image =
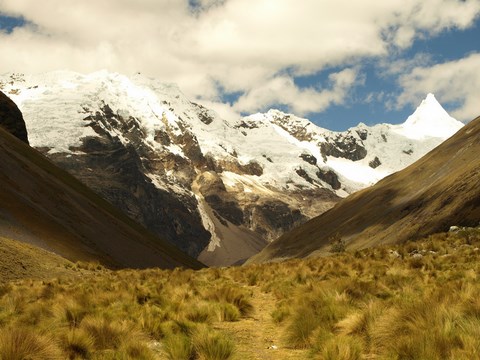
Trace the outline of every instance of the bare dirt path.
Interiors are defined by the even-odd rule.
[[[278,325],[273,322],[270,314],[275,307],[275,299],[272,294],[264,293],[257,287],[248,287],[253,291],[252,302],[254,309],[254,313],[250,318],[242,319],[238,322],[218,323],[214,327],[230,335],[235,342],[236,346],[236,353],[235,360],[273,360],[294,359],[303,360],[308,358],[308,351],[289,349],[283,340],[284,334],[284,327]],[[277,349],[272,348],[273,346]]]

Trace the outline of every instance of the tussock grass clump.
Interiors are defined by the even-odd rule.
[[[194,332],[193,341],[194,347],[197,354],[200,359],[209,360],[227,360],[232,358],[235,346],[232,340],[224,334],[209,329],[205,327],[199,327],[195,333]]]
[[[311,289],[300,298],[298,302],[293,308],[291,319],[286,330],[286,338],[289,345],[295,348],[303,348],[311,346],[313,342],[312,333],[320,327],[327,332],[333,331],[334,324],[345,315],[348,309],[348,304],[341,298],[336,297],[334,293],[330,293],[321,289]]]
[[[119,358],[119,355],[127,359],[138,360],[154,360],[159,359],[145,343],[132,342],[122,345],[118,352],[117,358]]]
[[[128,340],[125,327],[118,323],[112,323],[102,318],[86,318],[82,325],[82,328],[94,341],[95,348],[100,350],[109,349],[113,349],[118,348],[121,344],[123,340]]]
[[[201,303],[195,304],[191,307],[188,308],[185,312],[185,316],[187,320],[197,323],[211,323],[215,317],[216,313],[216,309],[210,304],[205,302]]]
[[[95,339],[89,334],[83,330],[79,329],[73,329],[61,335],[60,340],[61,346],[65,353],[69,359],[81,358],[79,359],[89,359],[95,351]]]
[[[296,309],[293,318],[287,328],[287,335],[286,340],[289,345],[295,348],[305,348],[311,345],[311,335],[321,324],[320,319],[316,317],[316,313],[313,309],[308,307],[305,307],[300,309]]]
[[[12,285],[7,283],[8,284],[0,284],[0,297],[2,297],[6,294],[7,294],[12,291],[13,288]]]
[[[278,324],[282,323],[286,318],[290,316],[291,312],[289,304],[285,301],[282,301],[278,303],[275,309],[270,314],[274,322]]]
[[[172,334],[166,337],[163,343],[165,352],[169,360],[173,360],[182,359],[189,360],[195,358],[195,354],[191,338],[184,334],[181,333],[177,334]]]
[[[27,359],[38,360],[61,360],[62,358],[61,354],[52,339],[36,333],[26,328],[19,327],[17,328],[5,328],[0,331],[0,359],[4,360],[23,360]]]
[[[235,306],[229,303],[225,302],[222,302],[217,305],[218,309],[218,312],[220,321],[230,322],[239,321],[241,317],[241,314],[239,309]]]
[[[471,319],[467,320],[462,312],[458,310],[456,300],[452,298],[436,297],[434,293],[426,298],[419,298],[418,300],[402,299],[391,307],[382,315],[378,316],[369,332],[372,342],[372,346],[382,353],[391,355],[400,354],[405,358],[418,358],[425,359],[450,358],[453,349],[464,349],[464,341],[474,334],[470,331],[480,331],[480,320],[476,325],[476,329],[471,328],[465,331],[465,323],[471,323]]]
[[[88,310],[83,306],[79,304],[75,301],[71,299],[67,299],[64,303],[57,305],[54,311],[59,320],[67,323],[69,327],[75,328],[79,326],[84,317],[88,314]]]
[[[360,308],[351,312],[341,320],[335,324],[336,331],[340,334],[347,335],[354,335],[362,339],[367,345],[370,341],[370,333],[374,325],[376,325],[375,321],[381,316],[385,314],[386,310],[385,304],[383,302],[371,300],[371,301]]]
[[[206,299],[214,300],[218,302],[225,302],[234,305],[239,311],[242,316],[248,316],[252,314],[253,310],[253,306],[249,300],[249,296],[243,289],[231,286],[219,286],[209,291],[206,295]]]
[[[52,315],[52,309],[46,304],[42,302],[38,302],[29,306],[25,308],[21,315],[17,316],[17,321],[19,325],[25,325],[34,326],[41,325],[45,321],[49,319]]]
[[[329,251],[332,253],[341,253],[346,251],[346,245],[344,240],[340,237],[339,233],[337,233],[329,239],[330,247]]]
[[[354,337],[344,336],[335,336],[337,337],[332,337],[327,340],[316,357],[313,359],[330,360],[359,360],[363,359],[363,346],[362,342],[358,339]]]
[[[142,331],[147,334],[154,339],[160,340],[164,336],[163,325],[166,321],[170,320],[169,314],[162,309],[156,306],[146,306],[140,314],[138,318],[138,324]]]

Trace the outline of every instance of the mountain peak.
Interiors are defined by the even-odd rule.
[[[426,112],[433,113],[434,111],[436,115],[441,115],[444,117],[450,117],[443,107],[442,106],[438,101],[433,93],[428,93],[424,100],[422,100],[421,104],[417,107],[416,111],[411,115],[414,115],[419,113],[422,115]]]
[[[417,108],[413,114],[409,116],[405,122],[399,126],[399,132],[408,137],[418,139],[428,137],[434,137],[447,138],[460,129],[464,125],[452,117],[448,114],[432,93],[430,92]]]
[[[422,102],[423,103],[429,103],[429,102],[440,105],[441,106],[438,102],[434,94],[432,93],[428,93],[426,97]]]

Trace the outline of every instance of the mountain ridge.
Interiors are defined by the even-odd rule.
[[[399,126],[384,124],[369,127],[361,125],[342,133],[319,128],[308,120],[275,110],[230,121],[221,118],[214,112],[187,99],[176,85],[168,84],[136,74],[132,78],[103,71],[87,75],[69,72],[57,72],[40,75],[15,76],[15,82],[7,76],[0,77],[0,84],[15,100],[24,112],[33,145],[57,164],[70,172],[130,216],[183,250],[209,264],[222,265],[236,263],[253,255],[269,242],[296,226],[332,207],[340,198],[372,184],[387,175],[404,167],[443,141],[445,137],[408,138],[397,132]]]
[[[261,252],[249,260],[249,262],[260,262],[293,257],[302,257],[328,254],[332,239],[342,239],[350,249],[367,247],[376,245],[397,243],[448,230],[451,225],[476,226],[480,220],[480,195],[477,186],[480,176],[480,163],[477,158],[479,149],[478,140],[480,136],[480,116],[450,138],[416,162],[403,170],[384,178],[375,185],[351,195],[323,214],[286,234],[270,244]]]

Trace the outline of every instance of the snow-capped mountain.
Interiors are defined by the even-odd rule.
[[[88,75],[66,72],[55,72],[39,75],[6,75],[0,78],[0,88],[14,100],[23,112],[31,144],[152,231],[160,234],[184,250],[209,264],[231,264],[242,260],[257,252],[267,243],[293,227],[327,210],[342,197],[367,186],[415,161],[455,132],[463,125],[449,116],[432,95],[428,95],[412,116],[402,125],[381,124],[371,127],[361,124],[344,132],[333,132],[319,127],[307,120],[275,110],[231,121],[220,118],[216,113],[187,99],[176,85],[163,83],[137,74],[131,77],[103,71]]]
[[[342,240],[349,250],[384,245],[390,245],[423,238],[429,235],[448,231],[454,223],[459,230],[463,227],[476,227],[480,219],[480,159],[478,155],[480,151],[480,115],[447,140],[410,166],[380,181],[374,185],[342,200],[329,211],[294,229],[269,244],[258,254],[248,260],[249,263],[273,261],[281,259],[326,255],[330,253],[332,236]],[[430,95],[422,105],[423,109],[435,100]],[[407,123],[411,121],[418,118],[414,115]],[[448,124],[450,118],[444,117]],[[417,130],[414,135],[420,135]]]

